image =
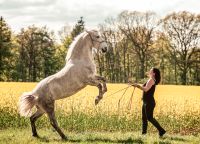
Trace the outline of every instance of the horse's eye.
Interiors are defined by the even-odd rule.
[[[101,38],[98,36],[96,36],[96,38]]]

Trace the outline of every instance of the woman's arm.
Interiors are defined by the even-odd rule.
[[[152,85],[156,84],[155,83],[153,79],[149,79],[145,86],[141,86],[138,84],[132,84],[132,86],[134,86],[142,90],[143,91],[147,92],[152,86]]]

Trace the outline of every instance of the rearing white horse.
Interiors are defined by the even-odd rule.
[[[73,42],[70,46],[69,50],[66,57],[66,65],[62,70],[57,73],[46,78],[39,82],[33,91],[24,93],[20,98],[19,103],[19,109],[21,116],[29,116],[32,108],[36,105],[37,110],[30,118],[31,125],[32,129],[32,136],[38,137],[35,125],[35,121],[46,112],[50,120],[51,124],[63,139],[67,138],[58,126],[55,116],[54,109],[54,104],[56,100],[68,97],[74,94],[88,85],[97,86],[99,90],[99,94],[95,100],[95,105],[103,98],[103,94],[107,91],[106,82],[105,78],[96,75],[96,67],[93,59],[92,48],[96,48],[98,52],[99,51],[106,52],[107,50],[107,45],[105,42],[96,30],[89,30],[91,31],[86,31],[77,36]]]

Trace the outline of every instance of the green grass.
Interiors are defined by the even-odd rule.
[[[24,118],[20,116],[14,112],[12,113],[4,109],[0,113],[0,144],[22,144],[53,143],[142,143],[169,144],[173,143],[182,144],[187,143],[196,144],[200,144],[199,122],[200,124],[199,117],[195,118],[196,117],[185,116],[182,118],[176,119],[165,117],[158,117],[159,122],[167,129],[167,133],[163,138],[159,138],[156,130],[150,123],[148,130],[149,134],[145,136],[140,135],[141,127],[141,117],[131,116],[129,114],[129,118],[115,115],[107,115],[99,113],[95,115],[89,115],[82,113],[78,112],[74,112],[70,114],[66,115],[57,111],[56,115],[57,119],[60,126],[69,139],[68,141],[62,141],[59,136],[51,126],[47,117],[45,115],[37,121],[36,125],[40,138],[35,138],[31,136],[31,131],[29,118]]]
[[[53,144],[62,143],[137,143],[162,144],[186,144],[190,143],[195,144],[199,144],[200,142],[200,135],[194,136],[192,135],[188,136],[172,135],[166,134],[163,138],[159,138],[157,134],[158,133],[152,133],[145,136],[141,135],[140,132],[81,132],[77,133],[73,132],[69,132],[65,131],[65,133],[68,137],[68,141],[64,141],[60,139],[59,135],[52,129],[42,128],[43,129],[38,129],[38,131],[40,138],[35,138],[31,136],[31,130],[30,128],[18,129],[9,128],[9,129],[0,130],[0,143],[3,144],[30,144],[45,143],[49,143]]]
[[[68,131],[80,132],[89,131],[102,131],[115,132],[120,131],[124,132],[135,131],[141,131],[141,115],[139,114],[127,115],[125,112],[124,115],[114,115],[98,112],[94,115],[90,115],[86,113],[75,111],[67,114],[60,111],[56,111],[56,117],[58,122],[61,128],[63,128]],[[160,123],[168,132],[170,134],[192,135],[196,135],[200,134],[200,130],[199,126],[200,122],[200,117],[193,115],[185,115],[182,117],[173,117],[158,115],[156,118]],[[9,109],[0,109],[0,130],[11,128],[25,128],[30,126],[29,118],[20,117],[18,113]],[[44,115],[36,122],[37,128],[45,128],[50,127],[49,119]],[[150,123],[149,126],[148,131],[156,132],[156,130]]]

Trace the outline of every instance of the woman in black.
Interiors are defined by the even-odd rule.
[[[131,85],[134,86],[142,90],[143,92],[143,96],[142,101],[143,99],[142,114],[142,134],[146,134],[147,132],[148,121],[152,123],[157,129],[159,132],[159,136],[162,137],[166,132],[160,125],[157,121],[153,116],[153,113],[155,106],[154,94],[156,86],[160,81],[161,78],[159,69],[155,68],[152,68],[149,72],[149,80],[142,86],[140,86],[139,84],[135,84]]]

